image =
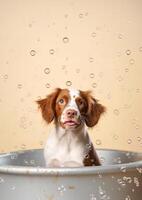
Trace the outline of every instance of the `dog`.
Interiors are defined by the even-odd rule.
[[[101,115],[105,112],[105,107],[102,105],[92,96],[91,91],[84,91],[73,89],[64,89],[58,88],[50,94],[45,98],[37,101],[42,114],[43,119],[48,123],[54,122],[54,126],[53,130],[49,134],[48,139],[44,149],[44,156],[47,167],[74,167],[93,166],[97,166],[101,165],[101,164],[94,147],[90,139],[87,131],[87,127],[93,127],[97,124],[99,120]]]

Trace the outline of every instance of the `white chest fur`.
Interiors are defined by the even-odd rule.
[[[52,132],[49,135],[44,151],[44,155],[46,163],[46,166],[52,166],[55,160],[56,160],[56,163],[57,167],[64,166],[68,166],[67,162],[68,163],[73,162],[72,166],[73,165],[77,166],[83,166],[84,155],[85,153],[86,144],[90,143],[90,140],[87,132],[86,131],[84,125],[83,127],[75,132],[70,130],[68,130],[68,131],[60,127],[61,128],[54,128]]]

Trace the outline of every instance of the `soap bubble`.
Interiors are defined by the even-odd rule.
[[[15,186],[11,186],[11,190],[15,190],[17,188]]]
[[[81,12],[79,15],[79,18],[83,18],[83,14]]]
[[[80,69],[78,67],[76,70],[76,73],[79,73],[80,71]]]
[[[94,58],[93,57],[89,57],[89,61],[90,63],[94,62]]]
[[[19,89],[23,88],[22,87],[22,84],[18,84],[17,87]]]
[[[8,80],[8,75],[6,73],[4,76],[5,81],[7,78]]]
[[[90,73],[89,77],[92,78],[94,78],[95,74],[94,76],[94,73]]]
[[[0,179],[0,184],[4,182],[4,180],[1,176]]]
[[[95,88],[97,87],[97,84],[96,83],[92,83],[92,87]]]
[[[125,69],[125,72],[129,72],[129,68],[127,66]]]
[[[114,109],[113,114],[114,112],[114,115],[118,116],[119,114],[119,110],[118,109]]]
[[[48,67],[44,69],[44,73],[46,74],[49,74],[50,72],[50,67],[49,69]]]
[[[71,86],[72,84],[72,82],[71,81],[67,81],[66,84],[67,86]]]
[[[50,84],[48,83],[46,83],[45,87],[48,88],[50,88]]]
[[[121,34],[119,34],[118,37],[118,39],[123,39],[123,35]]]
[[[36,55],[36,51],[35,50],[31,50],[30,53],[31,56],[35,56]]]
[[[119,136],[115,134],[114,136],[113,134],[113,139],[116,140],[120,137]]]
[[[102,143],[100,139],[97,139],[96,142],[97,145],[101,145]]]
[[[129,138],[127,141],[128,144],[131,144],[132,142],[131,138],[130,140]]]
[[[141,48],[140,46],[139,51],[142,52],[142,47]]]
[[[139,135],[137,138],[138,143],[139,142],[142,140],[142,139]]]
[[[130,55],[131,53],[131,51],[130,50],[126,50],[126,55]]]
[[[98,199],[94,196],[96,195],[92,193],[88,196],[90,196],[90,200],[96,200]]]
[[[64,37],[63,40],[64,43],[68,43],[69,42],[69,38],[68,37]]]
[[[132,65],[136,62],[135,61],[134,59],[130,59],[129,63]]]
[[[52,56],[55,52],[55,50],[54,49],[50,49],[49,52]]]
[[[93,31],[91,35],[93,38],[96,37],[96,33],[94,32]]]

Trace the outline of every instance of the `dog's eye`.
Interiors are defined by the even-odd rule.
[[[59,99],[58,103],[60,104],[64,104],[65,103],[64,99]]]

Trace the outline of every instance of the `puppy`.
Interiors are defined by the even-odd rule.
[[[44,156],[47,167],[71,167],[94,166],[92,165],[98,166],[101,164],[93,145],[90,139],[87,131],[87,127],[91,127],[95,126],[98,122],[101,116],[105,111],[105,107],[102,105],[92,96],[90,91],[83,91],[72,89],[63,89],[57,88],[54,92],[48,95],[45,99],[39,100],[37,102],[41,111],[44,120],[48,123],[54,121],[54,125],[53,130],[49,134],[47,142],[44,149]]]

